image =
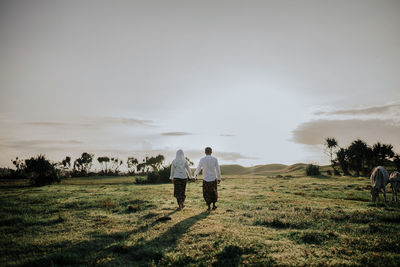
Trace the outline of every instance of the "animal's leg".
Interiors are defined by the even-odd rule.
[[[386,203],[386,190],[384,187],[383,190],[384,200]]]
[[[392,188],[392,202],[395,201],[395,191],[393,187]]]

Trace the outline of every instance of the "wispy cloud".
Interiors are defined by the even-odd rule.
[[[138,125],[147,126],[154,126],[154,121],[150,120],[139,119],[133,118],[127,118],[109,117],[104,117],[106,118],[101,118],[100,121],[107,124],[120,124],[130,126]]]
[[[375,115],[384,114],[388,112],[396,110],[400,110],[400,103],[396,103],[392,104],[389,104],[377,106],[361,108],[340,109],[336,110],[328,111],[318,111],[313,114],[318,115]]]
[[[292,133],[293,137],[292,141],[300,144],[313,145],[319,145],[324,144],[326,137],[333,137],[337,138],[340,144],[345,145],[357,138],[363,139],[369,143],[373,143],[379,141],[390,143],[394,145],[395,147],[400,148],[400,141],[399,136],[400,130],[400,126],[390,121],[376,119],[362,120],[358,119],[340,120],[323,120],[322,119],[303,123],[296,128]]]
[[[83,142],[76,140],[22,140],[18,141],[8,140],[2,142],[3,146],[19,149],[25,149],[36,148],[52,146],[58,146],[62,147],[70,145],[79,145],[83,144]]]
[[[20,124],[24,125],[41,126],[49,127],[62,126],[66,125],[65,123],[59,122],[42,121],[38,121],[36,122],[24,122]]]
[[[231,137],[235,135],[231,134],[220,134],[220,136],[227,137]]]
[[[161,135],[166,136],[182,136],[193,135],[193,133],[185,132],[164,132],[166,133],[161,133]]]
[[[35,121],[25,122],[19,123],[23,126],[51,127],[71,127],[84,128],[82,129],[89,128],[102,128],[106,127],[122,125],[129,126],[142,126],[151,127],[155,126],[154,121],[150,120],[133,118],[115,117],[97,117],[92,118],[79,118],[73,122],[67,121],[62,122],[50,121]]]

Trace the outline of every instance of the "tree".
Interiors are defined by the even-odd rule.
[[[105,174],[109,172],[108,163],[109,165],[110,159],[110,158],[106,156],[102,157],[98,157],[97,159],[100,164],[100,165],[102,169],[102,173]]]
[[[381,166],[385,165],[385,161],[389,160],[395,156],[395,154],[393,151],[393,146],[390,144],[381,144],[380,142],[376,142],[378,143],[374,144],[372,149],[375,160],[375,165],[379,165]]]
[[[62,165],[64,169],[68,170],[71,166],[71,158],[70,156],[66,156],[66,158],[65,159],[61,161],[61,165]]]
[[[187,157],[184,158],[188,161],[189,166],[194,166],[194,162],[193,162]]]
[[[137,170],[137,166],[139,163],[137,158],[133,157],[129,157],[127,161],[127,165],[129,170],[133,170],[129,172],[131,172],[131,173],[135,174],[136,170]]]
[[[336,153],[336,160],[339,164],[342,170],[344,175],[349,175],[348,157],[347,154],[348,154],[347,149],[343,148],[340,148]]]
[[[393,158],[395,159],[393,161],[395,166],[398,172],[399,171],[400,173],[400,154],[396,154]]]
[[[16,167],[16,171],[18,172],[22,172],[25,167],[25,163],[21,158],[20,160],[17,156],[14,161],[13,159],[12,162],[15,167]]]
[[[122,164],[123,164],[123,161],[118,158],[111,158],[110,160],[111,164],[110,168],[110,172],[115,173],[115,174],[119,172],[119,169]]]
[[[82,153],[81,157],[75,160],[74,163],[74,170],[80,174],[81,175],[87,175],[89,172],[92,166],[93,156],[95,155],[85,152],[83,153]]]
[[[338,146],[338,143],[336,139],[335,138],[331,138],[327,137],[325,141],[326,141],[325,146],[325,153],[330,157],[330,161],[333,169],[335,169],[335,162],[333,158],[335,151],[335,150]]]
[[[364,168],[366,162],[366,158],[365,156],[368,152],[368,145],[363,141],[359,139],[357,139],[351,143],[347,150],[348,154],[349,168],[354,171],[356,176],[360,176],[360,172],[362,172]]]

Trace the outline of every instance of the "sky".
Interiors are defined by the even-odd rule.
[[[107,155],[125,159],[129,156],[141,157],[164,154],[168,164],[173,158],[177,149],[181,149],[197,164],[206,146],[211,146],[221,164],[240,164],[246,166],[273,163],[293,164],[299,162],[328,164],[328,157],[322,152],[325,137],[335,137],[341,146],[346,146],[354,139],[361,138],[371,144],[378,141],[393,144],[395,152],[400,152],[400,1],[320,1],[118,1],[15,1],[0,0],[0,167],[12,166],[11,161],[14,157],[26,158],[40,153],[57,162],[68,155],[74,159],[84,152],[91,152],[97,157]]]

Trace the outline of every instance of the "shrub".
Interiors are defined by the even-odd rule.
[[[164,168],[158,171],[154,171],[147,174],[147,182],[150,183],[169,183],[170,181],[170,174],[171,166],[167,166],[169,167],[164,167]]]
[[[159,180],[160,178],[159,182],[164,183],[168,183],[170,182],[170,178],[171,166],[170,164],[169,166],[165,167],[159,171],[159,176],[160,174]]]
[[[158,171],[152,171],[147,174],[147,182],[150,183],[158,183],[160,180],[160,175]]]
[[[332,174],[333,173],[329,170],[327,170],[327,173],[330,177]]]
[[[138,184],[146,184],[147,183],[147,179],[144,177],[136,177],[135,179],[135,183]]]
[[[38,155],[40,156],[30,158],[25,160],[25,172],[30,180],[31,185],[40,186],[54,183],[55,182],[60,182],[60,174],[59,170],[54,166],[56,165],[52,163],[43,155]]]
[[[320,173],[319,166],[317,165],[312,164],[308,164],[306,168],[306,175],[309,176],[315,176],[320,175]]]

